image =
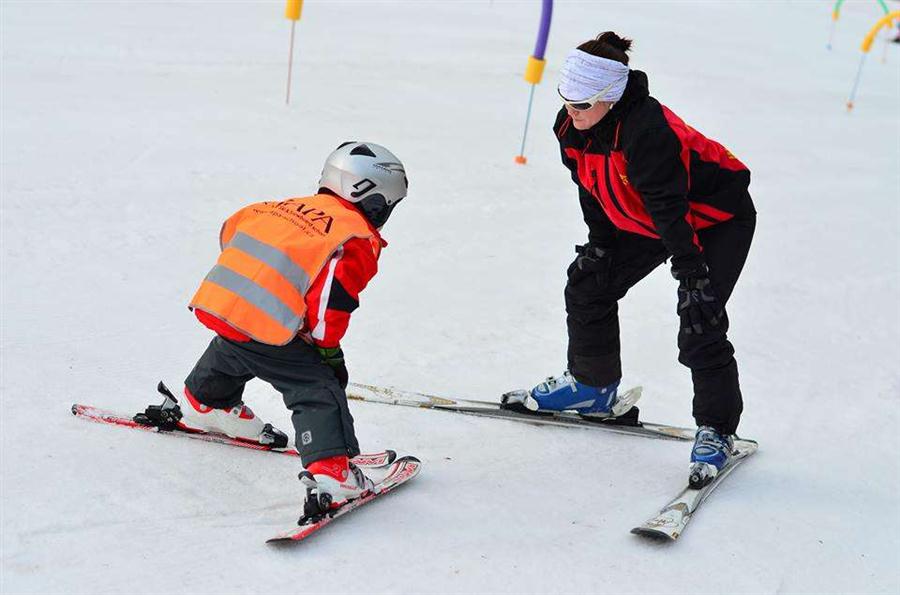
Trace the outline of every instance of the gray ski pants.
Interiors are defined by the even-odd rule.
[[[241,403],[245,384],[255,377],[270,384],[282,394],[285,404],[292,412],[292,420],[295,432],[295,443],[304,466],[321,459],[340,455],[355,456],[360,453],[346,396],[331,368],[324,362],[315,348],[299,339],[283,346],[272,346],[253,341],[241,343],[215,336],[185,381],[185,385],[200,403],[215,408],[230,408]]]

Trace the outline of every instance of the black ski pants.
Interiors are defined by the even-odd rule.
[[[670,257],[661,241],[621,231],[610,248],[612,261],[608,280],[603,286],[595,275],[573,285],[566,285],[565,294],[569,342],[568,351],[568,369],[578,381],[593,386],[605,386],[621,378],[620,337],[618,314],[618,302],[628,290]],[[679,361],[691,370],[694,389],[693,414],[697,425],[708,425],[731,435],[737,429],[743,407],[733,346],[727,338],[728,322],[727,312],[718,327],[701,335],[678,333]],[[712,285],[724,307],[730,296],[746,260],[754,232],[756,215],[752,212],[698,232]],[[671,298],[673,307],[673,327],[680,328],[676,308],[676,287],[673,282]]]
[[[245,384],[255,377],[270,384],[282,394],[285,404],[292,412],[292,421],[295,432],[295,443],[304,466],[321,459],[339,455],[356,456],[360,452],[346,395],[333,371],[324,361],[316,349],[299,338],[284,346],[273,346],[256,342],[235,342],[216,335],[185,381],[185,385],[200,403],[215,408],[230,408],[241,403]]]

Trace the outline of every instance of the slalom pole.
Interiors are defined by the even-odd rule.
[[[296,23],[300,18],[303,0],[287,0],[285,11],[285,17],[291,20],[291,30],[289,52],[287,80],[286,97],[286,105],[290,104],[292,69]]]
[[[531,86],[523,134],[519,155],[515,159],[516,163],[524,164],[528,161],[524,156],[524,152],[530,117],[532,109],[534,93],[535,93],[536,84],[532,84]]]
[[[888,31],[887,35],[884,40],[885,41],[883,51],[881,63],[883,64],[887,63],[888,46],[891,41],[889,38],[891,29],[892,23],[888,27]],[[890,11],[884,0],[878,0],[879,3],[885,14],[886,15],[890,14]]]
[[[837,22],[839,18],[840,10],[840,6],[843,0],[838,0],[833,9],[831,15],[832,15],[830,31],[827,46],[828,51],[832,49],[832,44]]]
[[[890,34],[892,27],[892,23],[890,23],[888,27],[888,31],[884,39],[884,44],[882,58],[881,63],[886,65],[887,61],[888,51],[888,46],[891,42],[890,38]],[[878,0],[878,1],[886,15],[891,13],[889,9],[883,0]]]
[[[886,27],[892,27],[895,20],[900,20],[900,10],[889,13],[883,16],[871,29],[865,37],[861,45],[862,56],[854,83],[847,105],[848,111],[853,109],[854,102],[866,56],[870,50],[874,40],[881,28]]]
[[[832,44],[836,23],[840,16],[840,9],[845,0],[837,0],[832,9],[832,24],[828,42],[826,47],[830,50],[832,49]],[[884,15],[888,15],[890,11],[884,0],[877,0],[882,10]]]
[[[854,108],[854,102],[859,83],[860,81],[864,63],[867,54],[863,52],[861,59],[854,82],[849,99],[847,103],[847,108],[848,112]]]
[[[519,164],[526,164],[527,160],[524,154],[525,145],[532,107],[534,94],[536,85],[540,83],[544,67],[546,62],[544,58],[552,17],[553,0],[543,0],[540,25],[534,51],[528,60],[524,77],[531,87],[520,152],[515,158],[515,162]]]

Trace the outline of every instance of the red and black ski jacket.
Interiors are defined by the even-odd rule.
[[[563,107],[557,117],[553,130],[559,139],[562,159],[579,188],[579,196],[591,243],[601,246],[610,246],[622,231],[660,239],[672,256],[673,269],[690,269],[702,264],[702,247],[696,231],[754,211],[748,191],[750,176],[749,169],[721,144],[702,135],[649,95],[647,75],[640,71],[632,71],[622,98],[600,122],[588,130],[578,131]]]

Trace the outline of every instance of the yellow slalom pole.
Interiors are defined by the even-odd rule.
[[[303,0],[287,0],[285,11],[285,17],[291,20],[291,32],[289,50],[288,71],[287,80],[286,103],[288,106],[290,102],[292,71],[292,67],[294,48],[295,31],[296,23],[300,18],[302,10],[302,4]]]
[[[881,28],[891,26],[894,20],[900,19],[900,10],[894,11],[882,17],[872,28],[867,34],[861,46],[861,50],[865,53],[869,51],[874,40],[877,34]]]
[[[884,27],[890,27],[895,20],[900,20],[900,9],[885,15],[873,26],[864,39],[861,45],[862,56],[857,73],[847,106],[848,111],[853,109],[856,94],[866,56],[870,50],[876,36],[879,31]]]

